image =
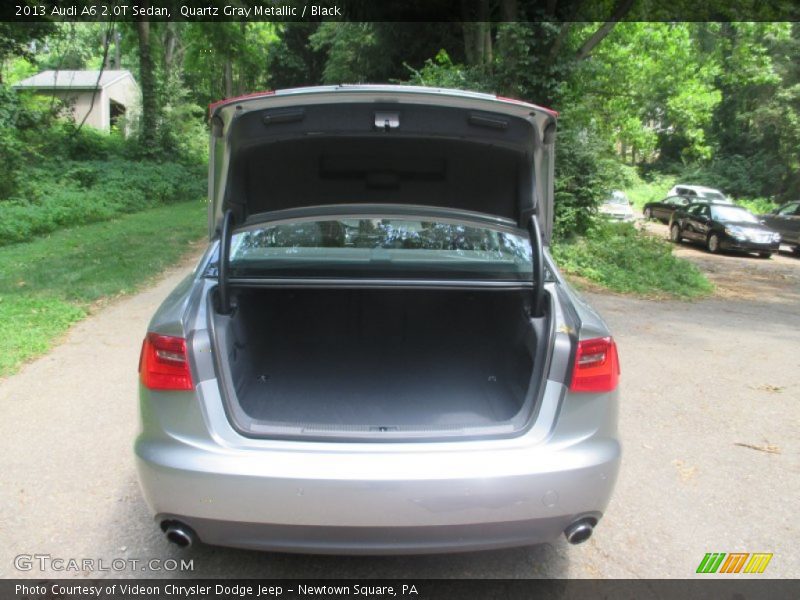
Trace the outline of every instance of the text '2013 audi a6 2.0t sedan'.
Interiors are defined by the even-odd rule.
[[[619,364],[616,346],[604,322],[562,279],[548,252],[553,216],[553,164],[557,113],[529,103],[462,91],[394,86],[336,86],[269,92],[220,102],[210,108],[209,248],[195,270],[169,295],[150,322],[140,358],[141,431],[134,446],[143,494],[168,539],[184,547],[195,542],[267,550],[324,553],[418,553],[482,549],[550,542],[563,533],[572,544],[587,540],[603,515],[616,480],[620,459],[617,425]]]

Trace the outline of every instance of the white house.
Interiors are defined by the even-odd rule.
[[[65,101],[71,108],[73,118],[79,124],[86,116],[85,125],[109,132],[111,126],[117,123],[119,118],[138,107],[140,102],[140,88],[128,70],[108,70],[100,71],[78,70],[48,70],[18,82],[13,87],[20,90],[30,90],[40,94],[52,96]]]

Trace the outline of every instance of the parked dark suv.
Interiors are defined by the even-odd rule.
[[[782,242],[792,246],[793,252],[800,257],[800,201],[795,201],[783,205],[769,214],[764,215],[760,215],[760,219],[764,221],[765,224],[781,234]]]

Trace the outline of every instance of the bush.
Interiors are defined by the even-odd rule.
[[[615,291],[649,296],[654,295],[664,295],[682,298],[691,298],[709,294],[714,287],[692,263],[672,255],[670,244],[638,230],[631,224],[598,222],[591,227],[586,237],[578,238],[570,243],[556,243],[551,249],[556,262],[564,272],[581,277]]]
[[[30,170],[23,189],[25,198],[0,203],[0,246],[28,240],[31,236],[46,234],[60,228],[106,220],[115,216],[171,203],[197,199],[204,194],[206,177],[201,167],[191,167],[176,163],[114,159],[107,161],[68,161]]]
[[[736,204],[737,204],[746,208],[754,214],[765,214],[771,212],[781,204],[766,198],[740,198],[736,200]]]
[[[633,171],[625,168],[613,157],[611,151],[591,127],[573,125],[568,116],[562,118],[559,124],[559,132],[556,139],[554,235],[556,239],[566,239],[575,234],[581,235],[587,233],[591,227],[599,204],[613,189],[625,189],[632,181]]]
[[[23,153],[24,147],[17,138],[13,129],[6,127],[0,127],[0,161],[3,165],[3,175],[0,179],[0,199],[9,197],[18,192],[20,180],[20,171],[24,162],[24,158]]]
[[[418,70],[406,65],[411,74],[407,83],[411,85],[467,90],[491,93],[494,89],[493,82],[482,68],[453,63],[447,52],[442,49],[437,54],[435,58],[426,60],[423,67]]]

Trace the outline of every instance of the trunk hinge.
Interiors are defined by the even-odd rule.
[[[544,259],[542,238],[537,216],[531,213],[529,220],[529,224],[528,228],[532,251],[532,276],[534,287],[531,311],[531,317],[535,318],[542,317],[544,312],[544,269],[543,265]]]
[[[218,272],[218,286],[219,312],[222,314],[230,314],[231,310],[228,279],[231,240],[234,223],[234,213],[229,209],[225,213],[223,218],[220,241]]]

